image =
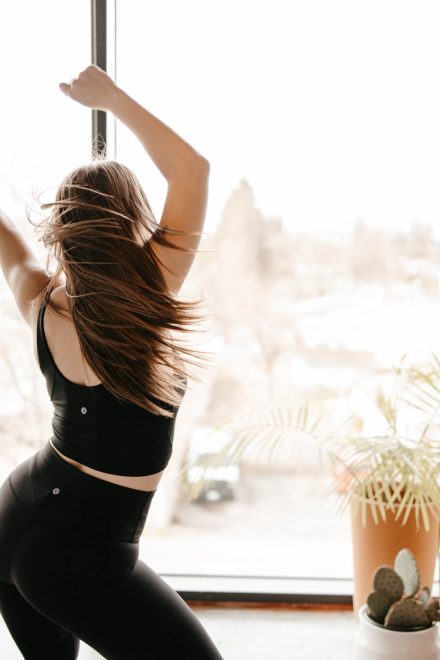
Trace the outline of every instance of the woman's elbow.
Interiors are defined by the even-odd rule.
[[[198,164],[199,168],[200,167],[201,171],[205,173],[205,174],[209,174],[210,170],[210,161],[200,154],[199,153],[197,158]]]

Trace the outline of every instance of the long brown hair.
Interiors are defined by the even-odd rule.
[[[173,416],[173,407],[180,405],[187,381],[187,371],[183,363],[206,367],[208,352],[181,346],[171,332],[191,332],[193,325],[206,317],[197,310],[201,300],[183,301],[172,295],[158,266],[158,257],[152,251],[152,242],[176,249],[195,252],[172,243],[168,235],[196,234],[200,232],[182,232],[162,227],[156,220],[137,176],[120,162],[98,158],[73,170],[65,177],[57,189],[55,201],[40,204],[41,209],[52,208],[50,215],[37,226],[45,229],[41,240],[48,249],[47,272],[52,258],[56,258],[57,266],[42,294],[47,306],[63,317],[63,310],[49,296],[58,285],[63,271],[66,279],[66,294],[84,357],[107,389],[120,399],[131,402],[157,415]],[[138,243],[139,229],[147,236],[143,246]],[[187,357],[200,359],[198,364]]]

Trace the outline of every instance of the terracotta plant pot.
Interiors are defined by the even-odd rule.
[[[393,520],[397,509],[386,509],[386,521],[382,520],[377,504],[367,502],[366,526],[362,526],[361,512],[360,507],[354,516],[355,496],[351,499],[351,517],[354,581],[353,608],[355,616],[366,602],[368,594],[372,591],[372,577],[379,566],[386,565],[393,567],[395,557],[402,548],[408,548],[414,555],[418,563],[420,571],[420,587],[427,585],[432,590],[438,547],[439,531],[439,521],[432,512],[428,511],[430,530],[426,532],[421,515],[418,528],[416,524],[414,505],[405,524],[401,525],[405,514],[405,510],[397,521]],[[375,524],[372,513],[372,506],[376,507],[379,522]]]
[[[440,650],[438,632],[438,622],[426,629],[415,631],[399,631],[389,630],[371,620],[366,613],[367,606],[363,605],[359,611],[359,620],[357,632],[354,644],[353,660],[440,660]]]

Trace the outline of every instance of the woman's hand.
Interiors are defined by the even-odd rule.
[[[102,69],[95,65],[89,65],[86,69],[79,74],[78,78],[71,79],[70,83],[60,83],[59,88],[65,95],[87,107],[105,111],[111,109],[112,102],[119,89],[110,77]]]

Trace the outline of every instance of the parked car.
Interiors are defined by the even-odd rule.
[[[202,479],[204,485],[194,502],[214,502],[235,499],[240,481],[240,465],[228,458],[219,461],[218,457],[221,450],[231,439],[230,434],[218,431],[213,431],[212,427],[203,427],[193,433],[189,446],[187,460],[190,465],[186,477],[189,482],[196,483]]]

